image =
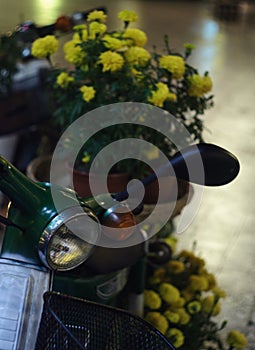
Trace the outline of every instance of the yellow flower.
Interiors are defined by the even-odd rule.
[[[161,314],[158,312],[148,312],[146,316],[145,315],[145,320],[148,322],[157,329],[163,334],[165,334],[168,328],[168,322],[166,318]]]
[[[168,98],[169,92],[168,86],[165,84],[160,82],[156,84],[157,89],[153,91],[152,90],[152,95],[148,98],[148,102],[149,102],[156,106],[161,107],[162,107],[166,99]]]
[[[99,21],[104,23],[106,21],[107,15],[103,12],[105,11],[95,10],[91,12],[90,12],[87,18],[88,21]]]
[[[86,41],[88,38],[88,31],[86,27],[86,25],[84,26],[80,26],[84,29],[81,29],[81,28],[75,32],[72,39],[74,42],[79,43],[82,41]]]
[[[204,276],[207,280],[208,282],[208,286],[207,290],[210,290],[216,288],[217,284],[215,276],[211,273],[206,272],[204,275]]]
[[[142,47],[147,43],[147,35],[142,30],[135,28],[127,28],[123,34],[123,38],[129,39],[131,40],[127,40],[127,43],[130,45]]]
[[[96,92],[94,88],[89,86],[84,85],[80,88],[80,92],[81,91],[83,95],[83,99],[85,102],[89,102],[91,100],[95,97],[95,94]]]
[[[202,276],[192,275],[189,278],[189,289],[193,290],[194,291],[203,291],[207,290],[208,286],[208,282],[206,278]]]
[[[163,300],[167,303],[171,305],[171,304],[176,302],[180,297],[180,293],[178,289],[174,286],[168,283],[162,283],[159,287],[159,293]]]
[[[202,96],[212,90],[212,81],[210,77],[210,76],[207,75],[202,77],[198,74],[195,74],[191,76],[188,79],[189,84],[190,84],[188,92],[189,95],[195,97],[202,97]]]
[[[180,79],[183,77],[185,70],[185,62],[183,58],[179,56],[171,55],[163,55],[159,60],[159,66],[164,69],[165,69],[171,73],[173,79]]]
[[[111,50],[118,50],[123,47],[123,41],[108,34],[104,35],[104,36],[102,40],[104,41],[106,47]]]
[[[125,57],[127,62],[132,65],[137,66],[144,66],[147,64],[151,57],[149,52],[143,48],[136,46],[132,46],[134,47],[130,47],[125,53]]]
[[[88,33],[89,31],[89,37],[90,39],[94,39],[98,36],[106,32],[107,28],[105,24],[94,21],[89,24],[89,28]]]
[[[185,266],[183,262],[181,261],[174,260],[170,260],[167,264],[167,269],[169,273],[178,274],[184,271],[185,270]]]
[[[165,243],[169,245],[172,250],[172,251],[176,251],[177,239],[174,237],[167,237],[169,238],[165,238],[164,241]]]
[[[153,276],[149,278],[149,283],[152,285],[158,284],[162,282],[165,276],[166,272],[164,269],[165,268],[160,268],[156,270],[155,269]]]
[[[136,22],[138,19],[138,17],[135,11],[123,10],[118,13],[118,19],[119,19],[125,22]]]
[[[170,323],[178,323],[180,319],[180,315],[177,313],[171,310],[166,310],[164,313],[164,315]]]
[[[212,291],[214,294],[215,298],[225,298],[226,296],[226,292],[222,289],[216,286],[213,288],[212,287]]]
[[[195,314],[201,311],[202,306],[200,302],[195,300],[196,301],[191,301],[189,304],[188,302],[187,309],[190,314]]]
[[[170,328],[166,333],[165,335],[170,341],[175,348],[180,348],[184,343],[185,337],[182,331],[176,328]]]
[[[244,334],[236,330],[233,330],[229,332],[227,336],[227,341],[230,346],[237,350],[244,350],[247,346],[247,339]]]
[[[168,100],[175,102],[177,101],[177,95],[175,93],[169,92],[167,99]]]
[[[177,301],[176,301],[172,303],[171,302],[171,307],[179,308],[183,306],[185,303],[185,299],[183,297],[179,297],[181,298],[177,299]]]
[[[37,58],[45,58],[58,51],[59,45],[58,40],[52,35],[48,35],[46,36],[38,39],[33,42],[31,50],[33,56]]]
[[[81,160],[83,164],[84,163],[89,163],[91,158],[91,156],[87,153],[89,152],[85,152]]]
[[[177,308],[175,311],[179,314],[180,318],[179,322],[181,325],[185,325],[189,323],[190,319],[190,315],[188,314],[184,308]]]
[[[160,297],[155,291],[151,290],[145,290],[144,293],[144,303],[145,307],[147,307],[151,309],[159,309],[161,306],[162,302]]]
[[[56,81],[58,86],[59,85],[61,88],[65,88],[64,89],[68,87],[68,85],[74,81],[74,78],[69,75],[69,74],[65,72],[61,72],[57,77]]]
[[[206,296],[202,301],[202,307],[203,311],[209,314],[212,313],[213,316],[215,316],[219,314],[221,310],[221,307],[219,301],[216,302],[214,295],[208,295],[210,296]]]
[[[63,48],[63,49],[65,56],[66,61],[73,64],[80,65],[82,62],[85,56],[84,50],[83,52],[81,48],[74,40],[72,40],[67,42],[66,42]]]
[[[119,70],[123,67],[124,61],[123,57],[118,53],[109,50],[105,52],[104,52],[101,54],[100,54],[98,63],[103,65],[103,72],[110,71],[110,72],[114,72]]]

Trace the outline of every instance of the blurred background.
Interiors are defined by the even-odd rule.
[[[255,2],[251,1],[220,0],[210,1],[203,0],[177,1],[129,0],[123,1],[109,0],[104,2],[95,0],[88,1],[74,0],[25,0],[21,1],[9,0],[0,0],[0,32],[12,31],[18,24],[30,19],[39,26],[51,24],[62,14],[69,15],[76,11],[84,11],[99,6],[106,6],[108,13],[108,27],[116,28],[120,25],[116,15],[119,11],[125,9],[136,11],[139,17],[138,27],[146,32],[149,39],[147,45],[148,50],[155,44],[159,49],[163,46],[163,35],[168,33],[170,45],[178,51],[183,51],[183,43],[193,43],[196,47],[189,62],[200,68],[200,72],[209,71],[213,81],[213,92],[215,96],[215,107],[206,112],[204,137],[207,142],[212,142],[229,150],[237,156],[241,164],[241,171],[237,179],[230,184],[219,188],[205,188],[199,210],[190,225],[180,232],[179,227],[180,218],[176,217],[176,227],[179,243],[182,248],[191,249],[194,244],[196,252],[207,261],[208,269],[216,275],[221,286],[227,292],[227,297],[223,304],[220,318],[228,320],[227,329],[237,328],[248,335],[250,342],[250,349],[255,349],[255,294],[254,290],[255,270],[255,241],[254,237],[255,217],[255,207],[253,183],[255,166],[255,136],[254,107],[255,75],[254,59],[255,55]],[[0,112],[0,152],[23,170],[34,155],[37,118],[34,114],[39,113],[39,119],[47,118],[43,110],[38,111],[38,105],[31,107],[30,111],[21,112],[19,120],[13,121],[13,126],[1,117],[4,108]],[[34,99],[29,94],[28,99]]]

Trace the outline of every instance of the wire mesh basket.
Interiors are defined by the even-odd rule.
[[[81,350],[164,350],[174,350],[174,348],[162,334],[148,323],[139,317],[123,310],[108,306],[52,292],[48,292],[44,294],[44,306],[35,350]]]

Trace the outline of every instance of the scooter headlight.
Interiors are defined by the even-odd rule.
[[[100,235],[100,227],[98,219],[93,212],[86,208],[83,208],[84,212],[82,212],[76,208],[68,208],[53,219],[45,229],[39,241],[39,255],[44,264],[52,270],[65,271],[75,268],[88,259]]]

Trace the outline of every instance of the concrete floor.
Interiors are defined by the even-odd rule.
[[[223,304],[220,318],[228,320],[227,330],[235,328],[245,332],[249,336],[250,342],[249,349],[255,349],[255,294],[254,290],[255,272],[255,241],[254,237],[255,217],[255,205],[252,181],[255,168],[254,113],[255,69],[254,65],[255,49],[255,5],[243,2],[241,9],[241,18],[237,21],[222,20],[214,16],[213,3],[190,0],[189,2],[181,1],[109,1],[106,4],[109,10],[109,17],[113,27],[117,24],[114,18],[119,10],[127,8],[137,11],[140,18],[139,27],[148,33],[149,46],[156,43],[159,48],[162,44],[161,39],[164,34],[169,34],[171,45],[180,50],[184,42],[191,42],[197,47],[190,61],[200,68],[200,73],[208,69],[214,81],[215,107],[206,113],[206,130],[204,135],[206,142],[212,142],[229,150],[237,156],[241,164],[241,170],[237,179],[230,184],[219,188],[205,188],[200,208],[191,225],[183,232],[177,234],[179,239],[179,248],[191,248],[194,241],[196,241],[196,251],[206,260],[208,269],[216,275],[220,285],[228,294]],[[46,24],[62,13],[69,13],[75,9],[84,9],[83,2],[74,0],[71,5],[60,1],[50,12],[50,3],[44,7],[44,11],[36,11],[35,6],[29,6],[31,1],[27,0],[16,4],[9,16],[9,23],[6,17],[6,11],[1,11],[0,22],[3,29],[10,29],[10,24],[14,26],[18,22],[20,13],[26,13],[27,18],[32,18],[41,24]],[[86,3],[87,8],[103,4],[94,0]],[[176,220],[177,228],[180,221],[179,216]],[[11,0],[8,4],[15,3]]]

